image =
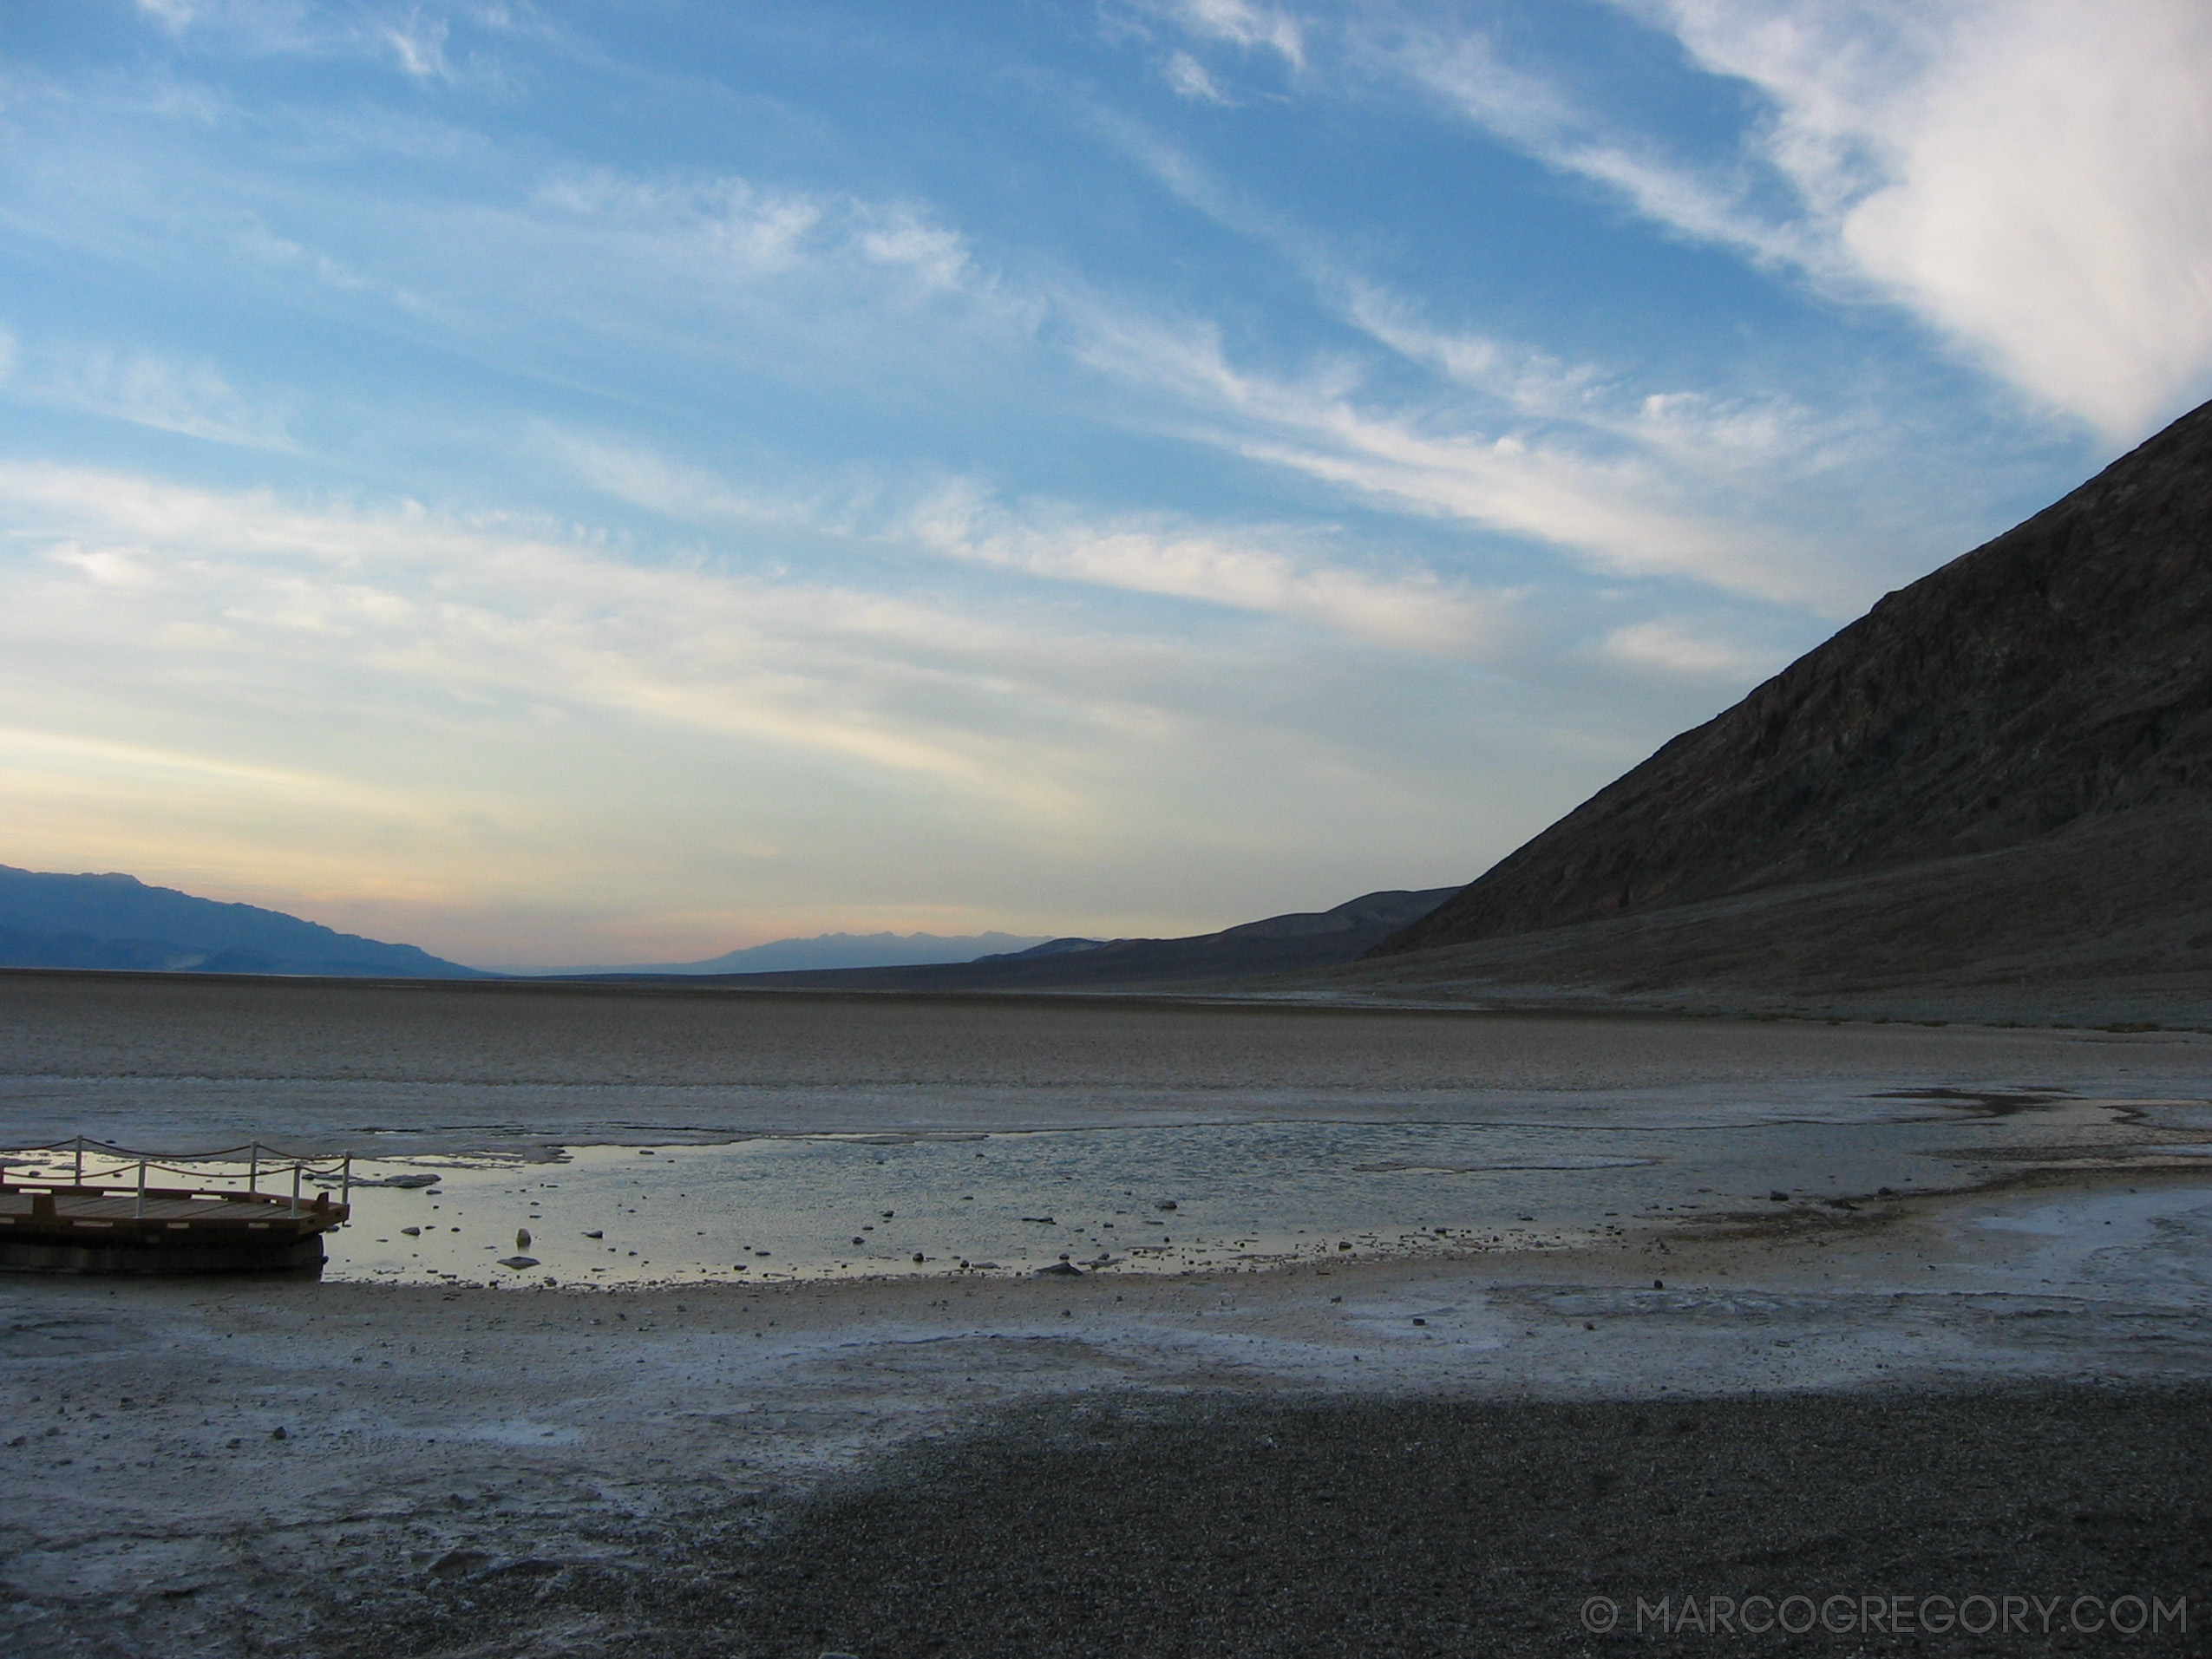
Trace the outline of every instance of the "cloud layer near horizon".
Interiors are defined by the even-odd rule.
[[[1239,0],[981,9],[931,27],[883,6],[831,4],[781,22],[679,7],[649,30],[579,6],[121,0],[10,23],[0,39],[0,414],[8,864],[113,868],[482,960],[677,959],[822,928],[1185,932],[1385,886],[1459,881],[1875,598],[2006,525],[2212,390],[2212,238],[2204,13],[2176,3],[1951,8],[1714,0],[1558,7],[1266,5]]]

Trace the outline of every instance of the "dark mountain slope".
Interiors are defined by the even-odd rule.
[[[1376,947],[1378,957],[1505,937],[2006,849],[2028,849],[2065,832],[2076,847],[2098,846],[2097,867],[2067,869],[2073,911],[2109,932],[2158,921],[2177,905],[2203,906],[2212,864],[2205,809],[2212,807],[2212,403],[2183,418],[2049,509],[1899,592],[1707,724],[1685,734],[1485,873],[1447,905]],[[1980,888],[1990,925],[2032,923],[2053,865],[2025,855]],[[1865,925],[1904,921],[1872,896]]]
[[[415,946],[370,940],[256,906],[212,900],[147,885],[125,873],[52,875],[0,865],[0,966],[120,969],[323,975],[338,976],[475,977],[477,971],[429,955]]]
[[[1292,913],[1245,924],[1213,934],[1172,939],[1056,940],[1024,952],[960,963],[769,974],[685,976],[684,983],[697,985],[902,990],[1050,990],[1186,987],[1345,963],[1450,897],[1455,888],[1370,893],[1325,911]]]
[[[1299,977],[1303,987],[1358,996],[1437,997],[1493,1003],[1779,1009],[1895,1017],[2204,1026],[2212,1020],[2212,808],[2180,806],[2085,817],[2063,831],[2016,846],[1849,873],[1425,950],[1378,956]]]

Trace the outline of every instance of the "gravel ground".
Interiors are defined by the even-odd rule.
[[[920,1446],[855,1485],[826,1493],[743,1545],[723,1540],[644,1574],[579,1577],[552,1568],[441,1586],[328,1650],[337,1656],[508,1652],[494,1632],[515,1618],[560,1645],[533,1651],[664,1656],[1221,1656],[1677,1653],[1748,1649],[1774,1654],[2202,1652],[2212,1576],[2212,1470],[2201,1454],[2212,1389],[2071,1387],[1967,1392],[1773,1396],[1666,1403],[1109,1398],[1025,1410],[981,1432]],[[1756,1626],[1797,1595],[1781,1618],[1810,1632],[1706,1630],[1718,1597]],[[1585,1626],[1589,1597],[1618,1603],[1620,1624],[1602,1638]],[[1990,1634],[1924,1631],[1953,1604]],[[2114,1637],[2156,1598],[2164,1610],[2156,1634]]]
[[[2212,1385],[2212,1199],[2196,1173],[2078,1172],[2069,1183],[1913,1201],[1888,1218],[1666,1231],[1599,1249],[1170,1276],[847,1283],[586,1292],[332,1284],[0,1283],[0,1652],[71,1659],[232,1659],[277,1651],[316,1659],[608,1659],[634,1655],[1689,1652],[1715,1642],[1793,1650],[1786,1635],[1584,1632],[1585,1598],[1669,1600],[1800,1596],[2175,1597],[2202,1594],[2211,1516],[2199,1453]],[[2062,1623],[1983,1643],[1818,1630],[1801,1651],[2102,1651],[2111,1638]]]

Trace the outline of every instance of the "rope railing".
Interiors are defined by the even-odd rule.
[[[42,1163],[66,1154],[72,1159],[71,1186],[85,1187],[87,1154],[123,1167],[134,1166],[136,1215],[142,1217],[149,1171],[204,1180],[210,1178],[206,1166],[235,1161],[239,1154],[246,1156],[246,1194],[258,1198],[263,1176],[291,1175],[289,1206],[293,1215],[299,1213],[302,1178],[311,1173],[335,1178],[341,1184],[341,1203],[350,1203],[353,1159],[350,1153],[320,1157],[285,1153],[257,1140],[204,1153],[150,1153],[79,1135],[67,1141],[13,1147],[14,1160],[27,1161],[25,1154],[42,1154]],[[6,1182],[7,1161],[0,1161],[0,1184]]]

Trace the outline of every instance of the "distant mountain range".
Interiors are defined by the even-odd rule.
[[[1897,592],[1711,722],[1679,737],[1421,919],[1379,944],[1364,973],[1379,984],[1549,984],[1644,994],[1698,983],[1808,996],[1850,996],[1914,988],[2040,997],[2081,996],[2091,983],[2204,1009],[2212,989],[2212,403],[2205,404],[2015,529]]]
[[[472,969],[407,946],[345,934],[279,912],[148,885],[127,874],[49,875],[0,865],[0,967],[457,979],[531,977],[580,981],[668,982],[731,987],[909,990],[1095,990],[1191,986],[1346,962],[1450,897],[1456,889],[1371,893],[1325,911],[1289,913],[1203,935],[1172,939],[1037,939],[994,931],[971,936],[834,934],[774,942],[698,962],[505,973]]]
[[[1325,911],[1288,913],[1203,935],[1169,939],[1052,939],[1023,950],[956,963],[708,976],[704,983],[739,987],[944,991],[1184,989],[1348,962],[1453,896],[1457,888],[1372,892]]]
[[[904,936],[886,932],[866,935],[835,933],[781,940],[733,950],[701,961],[664,963],[515,969],[510,971],[528,976],[595,977],[614,975],[697,976],[963,963],[987,955],[1016,952],[1045,943],[1037,936],[1018,936],[995,931],[972,936],[935,936],[923,931]]]
[[[474,978],[479,972],[412,947],[346,934],[277,911],[200,898],[171,889],[148,885],[125,873],[52,875],[0,865],[0,966],[389,977]]]

